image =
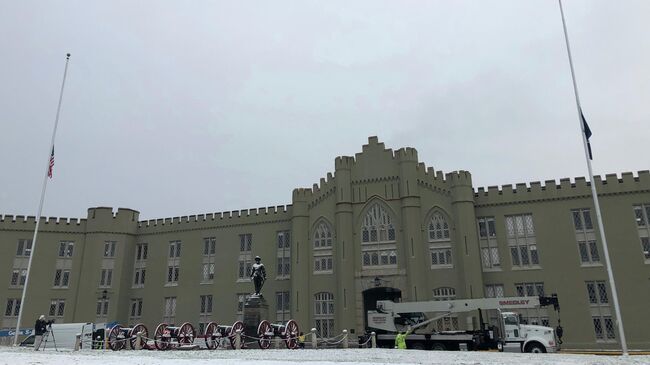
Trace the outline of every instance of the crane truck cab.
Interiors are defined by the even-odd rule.
[[[519,314],[512,312],[501,312],[501,316],[504,329],[504,333],[503,342],[500,347],[501,351],[531,352],[535,353],[556,352],[556,344],[554,330],[550,327],[535,325],[521,324]]]

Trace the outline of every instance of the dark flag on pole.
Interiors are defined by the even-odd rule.
[[[51,155],[49,160],[48,177],[51,179],[53,176],[54,158],[54,147],[52,147]]]
[[[588,149],[589,157],[590,160],[593,160],[592,152],[589,139],[592,135],[592,133],[590,129],[582,111],[582,109],[580,109],[580,114],[581,120],[583,124],[584,133],[587,141],[587,145]]]

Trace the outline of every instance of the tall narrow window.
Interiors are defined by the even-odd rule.
[[[494,217],[482,217],[477,220],[478,224],[482,266],[485,271],[500,269],[501,266],[496,233],[496,226]]]
[[[181,241],[177,240],[173,241],[170,241],[169,248],[169,254],[167,266],[166,281],[166,286],[177,286],[179,281],[180,269],[181,245]]]
[[[616,337],[613,319],[609,302],[608,291],[607,286],[605,281],[587,281],[586,284],[588,301],[589,301],[595,337],[597,342],[616,342]]]
[[[333,242],[332,231],[329,225],[325,221],[321,221],[315,228],[313,238],[313,264],[314,262],[313,270],[315,274],[333,274],[333,257],[332,246]]]
[[[640,243],[643,258],[646,264],[650,264],[650,203],[646,204],[637,205],[633,207]]]
[[[239,234],[240,243],[240,247],[238,263],[238,279],[243,281],[250,280],[250,277],[249,277],[252,265],[252,234]]]
[[[141,318],[142,314],[143,301],[142,298],[135,298],[130,300],[130,313],[129,317],[131,322],[133,322]]]
[[[428,229],[429,246],[431,262],[431,268],[449,268],[453,267],[452,252],[449,223],[446,218],[439,212],[435,212],[432,216],[429,222]]]
[[[30,239],[20,239],[18,240],[17,251],[16,256],[23,257],[29,257],[31,253],[32,249],[32,240]]]
[[[148,254],[148,243],[140,243],[136,245],[135,251],[134,272],[133,284],[133,288],[140,288],[144,287],[146,276],[146,262]]]
[[[215,266],[216,244],[216,237],[207,237],[203,239],[202,269],[201,272],[201,284],[209,284],[213,282],[215,273]]]
[[[593,227],[590,211],[589,209],[576,209],[571,211],[571,216],[575,231],[576,238],[581,265],[589,265],[600,264],[600,256]]]
[[[58,269],[56,270],[55,271],[53,288],[68,288],[69,284],[70,274],[70,270],[64,269]]]
[[[21,301],[19,298],[8,298],[7,301],[5,313],[5,317],[17,317],[19,313],[20,309]]]
[[[106,319],[108,315],[109,303],[109,299],[99,298],[96,304],[96,315],[97,319]]]
[[[314,311],[315,327],[320,338],[328,338],[333,337],[334,329],[334,297],[332,293],[326,292],[321,292],[314,295]]]
[[[104,257],[111,258],[115,257],[116,249],[116,241],[105,241],[104,246]]]
[[[287,322],[290,318],[290,299],[288,291],[284,291],[280,292],[276,292],[276,321],[281,322]]]
[[[513,267],[524,268],[539,266],[540,262],[537,246],[532,214],[521,214],[523,215],[505,216],[507,238]]]
[[[176,297],[166,297],[164,298],[163,307],[163,322],[170,324],[172,324],[175,322],[176,306]]]
[[[13,287],[20,287],[24,286],[26,278],[26,274],[27,270],[26,269],[18,268],[14,268],[12,271],[10,282],[10,286]]]
[[[277,278],[282,279],[287,279],[290,277],[291,267],[291,246],[290,231],[278,231],[276,237],[277,245],[277,264],[276,268]]]
[[[113,269],[102,269],[100,273],[100,280],[99,287],[102,288],[110,288],[112,285]]]
[[[199,298],[199,333],[204,333],[206,324],[210,322],[212,318],[213,308],[213,295],[201,295]]]
[[[63,317],[65,312],[65,299],[52,299],[50,304],[49,315],[51,317]]]
[[[58,256],[61,258],[70,258],[73,256],[74,250],[74,242],[72,241],[60,241],[59,245]]]
[[[383,267],[397,267],[396,230],[392,218],[384,208],[379,204],[375,202],[369,209],[363,219],[361,230],[362,267],[366,268]]]

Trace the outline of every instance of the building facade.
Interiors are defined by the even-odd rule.
[[[373,136],[359,154],[335,158],[335,171],[310,188],[293,190],[292,205],[141,221],[137,210],[90,207],[86,219],[42,218],[24,314],[24,327],[28,327],[40,313],[61,322],[119,322],[123,324],[144,323],[152,331],[159,322],[192,322],[200,331],[209,320],[228,325],[242,317],[244,299],[254,290],[247,274],[256,254],[262,257],[269,275],[262,292],[268,302],[272,322],[296,319],[302,328],[316,327],[322,337],[338,335],[343,328],[357,334],[364,332],[365,310],[379,290],[407,301],[558,294],[561,306],[561,323],[564,328],[564,348],[620,348],[611,295],[588,182],[582,178],[474,189],[469,171],[442,173],[420,163],[415,148],[387,149]],[[594,179],[600,198],[628,343],[631,349],[650,349],[648,308],[650,293],[650,172],[638,172]],[[15,327],[36,218],[5,215],[0,218],[0,292],[0,303],[6,303],[0,328]],[[557,326],[559,315],[550,308],[519,311],[526,322]],[[473,316],[452,316],[433,323],[439,329],[461,329],[479,325]]]

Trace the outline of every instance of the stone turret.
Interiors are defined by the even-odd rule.
[[[309,236],[309,221],[308,202],[313,198],[313,193],[311,189],[298,188],[293,190],[292,198],[293,206],[293,213],[291,222],[293,241],[291,255],[294,276],[310,272],[310,264],[311,250]],[[294,318],[300,323],[308,323],[310,316],[310,307],[309,281],[306,277],[302,280],[291,280],[292,302],[291,308],[294,314]]]

